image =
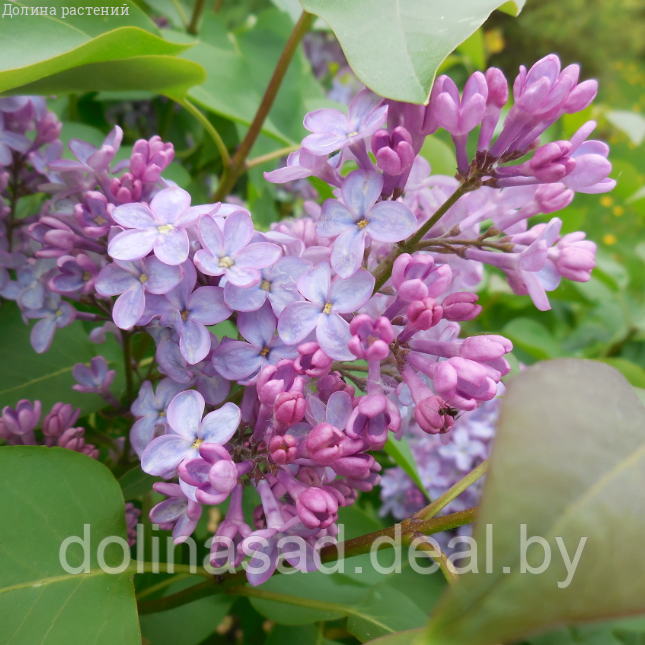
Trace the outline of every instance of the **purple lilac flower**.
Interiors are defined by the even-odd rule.
[[[278,331],[283,341],[289,345],[299,344],[315,329],[318,343],[327,355],[337,360],[353,360],[353,354],[346,348],[350,339],[349,324],[339,315],[351,313],[359,309],[370,299],[374,285],[374,277],[367,271],[360,269],[349,278],[331,280],[331,268],[328,263],[324,262],[304,273],[298,280],[298,289],[307,301],[289,304],[283,311],[278,321]]]
[[[113,312],[113,318],[118,327],[125,330],[132,329],[144,313],[146,300],[145,293],[149,293],[159,295],[166,294],[173,289],[180,283],[183,273],[182,268],[178,266],[169,266],[154,256],[141,260],[132,262],[117,261],[104,267],[101,271],[96,281],[96,292],[103,296],[119,296],[114,305]]]
[[[127,229],[111,239],[107,251],[114,260],[131,261],[143,258],[153,251],[160,261],[169,265],[179,265],[187,260],[189,249],[189,240],[185,229],[192,225],[201,215],[216,212],[218,205],[207,205],[190,207],[190,194],[178,187],[171,187],[158,192],[149,207],[141,203],[125,204],[114,209],[112,216],[115,222]]]
[[[69,147],[72,152],[76,157],[78,161],[70,160],[60,160],[54,161],[49,164],[50,169],[56,172],[62,172],[77,171],[93,173],[103,173],[107,171],[114,157],[120,146],[123,135],[123,131],[119,126],[115,126],[105,139],[100,149],[84,141],[77,139],[70,140]]]
[[[100,267],[92,258],[85,254],[80,253],[75,256],[62,256],[57,259],[57,266],[60,273],[52,278],[49,283],[50,288],[54,291],[61,294],[71,294],[78,293],[82,295],[88,295],[94,292],[95,285]]]
[[[168,423],[174,434],[169,434],[158,437],[149,444],[142,454],[142,469],[149,474],[167,477],[172,476],[183,459],[193,459],[199,456],[198,448],[203,443],[226,444],[235,433],[240,421],[240,409],[233,403],[226,403],[220,408],[202,418],[205,406],[204,398],[196,391],[190,390],[178,394],[170,403],[167,413]]]
[[[254,312],[239,312],[237,321],[239,332],[249,342],[244,342],[232,340],[220,344],[213,354],[213,365],[220,374],[230,380],[246,381],[253,380],[265,365],[278,363],[281,359],[295,359],[298,354],[296,348],[288,346],[275,334],[277,321],[268,302],[265,303],[261,308]]]
[[[131,408],[132,413],[137,419],[130,431],[130,437],[131,445],[140,458],[147,445],[152,441],[156,431],[167,429],[167,408],[174,397],[185,388],[184,384],[178,383],[166,377],[157,385],[156,393],[153,393],[153,387],[150,381],[144,381],[141,386],[138,395]]]
[[[378,202],[383,185],[383,176],[373,171],[356,170],[350,173],[343,183],[341,190],[343,202],[335,199],[329,199],[324,202],[320,219],[316,229],[317,234],[323,237],[336,237],[331,253],[331,265],[341,278],[348,278],[360,268],[365,248],[365,238],[369,237],[378,242],[393,243],[403,240],[414,232],[417,226],[416,218],[409,208],[402,203],[388,200]]]
[[[239,287],[251,287],[259,283],[261,279],[260,269],[265,268],[277,262],[281,254],[280,248],[273,244],[263,242],[250,244],[254,231],[250,215],[246,211],[240,210],[234,212],[227,217],[222,230],[217,220],[211,217],[201,217],[199,225],[199,233],[203,248],[196,253],[194,258],[195,266],[204,274],[214,276],[225,275],[228,282]]]
[[[188,498],[179,485],[165,482],[158,482],[152,485],[154,490],[169,497],[155,506],[150,512],[150,520],[166,530],[172,529],[175,544],[181,544],[190,536],[196,527],[202,513],[202,506],[197,502]]]
[[[30,309],[24,312],[25,318],[34,318],[39,319],[32,329],[30,337],[32,346],[37,353],[45,353],[49,348],[53,340],[56,329],[66,327],[74,322],[76,315],[75,309],[68,303],[62,300],[58,294],[51,293],[46,296],[43,307],[38,309]]]
[[[311,112],[305,117],[304,125],[312,134],[307,136],[302,142],[303,148],[316,155],[326,155],[352,145],[369,137],[381,127],[387,118],[387,106],[381,106],[383,99],[367,89],[359,93],[350,103],[348,117],[338,110],[326,108]]]
[[[31,141],[22,134],[18,134],[5,128],[5,119],[3,114],[0,110],[0,166],[9,166],[12,162],[12,150],[17,152],[24,153],[31,147]]]

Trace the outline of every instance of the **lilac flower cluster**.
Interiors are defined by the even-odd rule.
[[[250,212],[234,203],[191,206],[190,194],[160,176],[173,158],[172,146],[156,138],[135,143],[130,159],[113,164],[123,133],[115,127],[99,149],[74,139],[69,146],[77,160],[62,159],[58,130],[37,99],[13,99],[0,105],[5,115],[0,161],[7,200],[2,296],[16,300],[25,318],[39,318],[31,337],[36,352],[48,349],[56,328],[81,318],[106,323],[91,333],[98,342],[109,330],[127,347],[132,335],[147,332],[155,342],[154,362],[140,379],[129,443],[147,473],[171,480],[154,485],[166,498],[151,511],[151,519],[183,542],[192,534],[205,506],[231,502],[214,538],[210,559],[215,566],[232,568],[250,556],[249,582],[259,585],[273,573],[281,556],[303,572],[314,568],[314,543],[322,537],[334,540],[339,509],[380,483],[380,467],[371,453],[411,426],[461,470],[474,443],[453,425],[460,411],[474,411],[495,398],[501,378],[509,372],[510,341],[494,334],[461,339],[459,322],[473,319],[482,311],[472,290],[482,277],[482,262],[502,268],[516,294],[530,294],[539,309],[549,308],[546,291],[554,289],[562,277],[585,282],[593,268],[595,247],[581,232],[560,237],[561,219],[527,229],[527,218],[565,208],[575,191],[601,192],[612,188],[605,144],[586,140],[595,124],[587,124],[569,141],[539,145],[537,139],[560,115],[585,109],[596,93],[595,81],[577,84],[577,66],[560,71],[558,58],[550,55],[517,77],[514,103],[495,142],[491,141],[509,90],[499,69],[472,75],[461,95],[448,77],[438,77],[428,107],[386,100],[365,89],[351,102],[347,116],[329,108],[308,113],[304,123],[310,133],[284,167],[266,174],[268,181],[283,182],[315,176],[335,187],[335,198],[307,206],[309,217],[280,222],[266,232],[255,230]],[[453,135],[459,171],[455,178],[430,175],[430,166],[419,154],[425,138],[442,126]],[[99,356],[90,365],[75,368],[79,391],[98,393],[117,408],[120,404],[108,389],[114,375]],[[34,183],[50,195],[37,217],[17,222],[14,209],[19,192]],[[241,507],[243,486],[254,486],[262,500],[249,527]],[[284,549],[285,537],[301,536],[308,545],[305,555]],[[216,335],[212,327],[227,320],[236,325],[236,338]],[[469,134],[479,125],[478,149],[472,161],[467,156]],[[126,350],[126,370],[141,373]],[[453,431],[453,444],[431,438]],[[255,574],[252,569],[268,558],[270,566]],[[24,136],[29,128],[37,130],[33,142]],[[431,488],[447,476],[438,472]]]

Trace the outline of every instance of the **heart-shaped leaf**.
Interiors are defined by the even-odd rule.
[[[30,446],[0,447],[0,495],[5,520],[0,525],[0,550],[3,556],[0,571],[0,641],[14,645],[33,645],[37,643],[52,645],[141,645],[141,640],[136,609],[131,569],[112,574],[106,572],[106,566],[116,568],[123,562],[124,554],[121,546],[112,544],[103,550],[105,561],[102,569],[98,563],[99,545],[107,537],[119,538],[127,549],[123,498],[117,481],[104,465],[84,455],[67,449]],[[71,573],[62,566],[64,557],[68,567],[83,567],[84,551],[79,544],[69,544],[63,556],[61,545],[73,535],[86,540],[88,572]]]
[[[611,367],[595,361],[560,359],[534,365],[510,381],[504,400],[497,437],[474,536],[478,547],[478,572],[466,573],[449,591],[430,624],[424,642],[445,645],[489,645],[510,640],[554,625],[604,619],[645,612],[645,579],[639,572],[645,565],[645,556],[641,548],[645,527],[645,409],[624,377]],[[487,525],[494,536],[487,546]]]
[[[502,0],[397,0],[300,0],[304,9],[321,17],[330,25],[340,42],[354,73],[373,91],[388,98],[415,103],[427,102],[437,69],[450,53],[480,27],[494,9],[501,8],[518,14],[524,4],[524,0],[509,2]]]

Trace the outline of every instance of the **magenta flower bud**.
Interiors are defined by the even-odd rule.
[[[290,427],[300,422],[304,418],[306,407],[306,400],[301,392],[293,391],[280,393],[275,401],[275,405],[274,414],[277,421],[283,426]]]
[[[504,74],[500,69],[492,67],[486,70],[485,76],[488,92],[487,105],[493,105],[500,109],[507,103],[509,93],[507,80]]]
[[[43,420],[42,429],[46,439],[46,444],[49,446],[54,445],[55,441],[64,431],[73,426],[80,414],[81,408],[74,409],[71,404],[64,404],[61,402],[57,402]]]
[[[558,271],[561,275],[567,279],[579,282],[585,282],[590,280],[591,272],[595,266],[595,262],[596,244],[585,239],[585,232],[576,232],[564,236],[557,244],[553,253],[550,251],[549,257],[553,256],[553,260]]]
[[[380,129],[373,134],[371,142],[371,149],[375,157],[379,150],[390,146],[390,135],[388,131],[384,129]]]
[[[212,465],[208,473],[208,479],[211,485],[217,492],[229,494],[237,484],[238,474],[235,464],[230,459],[221,459]]]
[[[369,476],[371,467],[374,462],[374,458],[370,455],[362,453],[349,456],[342,457],[335,461],[331,466],[338,475],[355,479],[363,479]]]
[[[408,307],[407,312],[409,324],[418,329],[427,330],[438,324],[442,318],[443,314],[443,310],[441,306],[437,304],[434,298],[424,298],[423,300],[413,301]]]
[[[365,359],[369,361],[380,361],[386,359],[390,352],[389,344],[394,340],[394,332],[390,320],[385,317],[380,317],[375,321],[368,315],[362,314],[355,317],[350,324],[350,333],[353,335],[348,344],[349,349],[358,359]]]
[[[144,182],[156,182],[159,178],[161,174],[170,163],[174,157],[174,146],[170,143],[163,143],[159,136],[155,135],[149,141],[143,140],[138,140],[133,147],[133,152],[130,161],[130,169],[132,174]]]
[[[372,144],[372,150],[376,158],[377,166],[387,174],[394,176],[401,175],[410,169],[416,156],[413,146],[412,137],[406,128],[399,126],[393,130],[391,137],[386,130],[379,130],[373,135]]]
[[[338,517],[338,504],[336,499],[333,495],[321,488],[315,487],[311,487],[302,492],[298,497],[296,504],[296,508],[298,516],[305,527],[311,529],[318,528],[322,529],[326,528],[335,522]]]
[[[277,435],[272,438],[269,444],[269,451],[271,459],[275,464],[282,465],[286,465],[291,463],[297,458],[297,441],[293,436],[286,434],[284,435]]]
[[[432,256],[428,254],[416,254],[412,256],[406,253],[399,256],[395,261],[392,273],[392,282],[397,291],[400,298],[407,302],[411,302],[415,300],[422,300],[430,295],[429,288],[427,282],[431,282],[430,277],[435,269],[434,260]]]
[[[583,110],[586,108],[592,103],[596,96],[598,91],[598,85],[597,81],[592,79],[583,82],[578,85],[570,92],[564,107],[565,113],[572,114]]]
[[[562,209],[570,204],[575,195],[574,191],[568,188],[564,184],[558,183],[553,184],[544,184],[539,186],[536,191],[534,198],[539,208],[540,213],[548,214]]]
[[[480,305],[475,304],[478,300],[478,296],[470,292],[459,292],[450,295],[443,300],[442,305],[444,318],[451,321],[464,321],[471,320],[478,316],[482,309]]]
[[[475,72],[466,83],[461,99],[457,87],[452,79],[448,78],[444,80],[441,93],[437,97],[435,104],[434,113],[440,126],[452,134],[458,136],[466,134],[480,124],[485,113],[488,89],[485,77],[481,72]]]
[[[285,386],[283,379],[273,379],[268,381],[260,388],[258,386],[258,397],[261,403],[266,406],[273,407],[278,396],[284,392]]]
[[[547,144],[537,149],[529,163],[529,167],[532,174],[535,178],[544,183],[553,183],[558,181],[573,172],[576,166],[576,160],[569,156],[572,146],[569,141],[559,141]]]
[[[333,425],[325,422],[320,424],[313,428],[307,437],[306,444],[310,457],[320,464],[326,466],[330,465],[339,458],[341,457],[343,452],[341,444],[345,438],[344,433]]]
[[[123,204],[135,202],[140,200],[142,193],[142,182],[131,173],[126,172],[119,178],[113,178],[110,183],[110,190],[119,204]]]
[[[434,396],[429,396],[415,405],[414,410],[414,416],[421,429],[428,434],[446,433],[451,429],[454,423],[454,417],[447,413],[450,409],[440,397]]]
[[[355,390],[354,386],[350,385],[343,381],[338,372],[334,372],[324,377],[319,380],[317,385],[318,395],[325,405],[333,393],[339,391],[345,391],[353,398],[355,394]]]
[[[49,216],[43,216],[36,222],[30,225],[28,229],[28,233],[31,237],[42,245],[41,249],[37,251],[36,256],[42,258],[56,258],[68,254],[75,246],[76,236],[70,227],[59,219]]]
[[[60,447],[72,450],[86,455],[94,459],[97,459],[99,455],[98,449],[92,444],[86,444],[84,437],[85,428],[78,427],[76,428],[67,428],[59,438],[56,445]]]
[[[36,401],[32,404],[29,400],[23,399],[18,402],[14,410],[8,406],[4,407],[1,420],[7,431],[15,435],[24,435],[33,431],[37,427],[42,411],[41,401]]]
[[[469,360],[483,362],[492,361],[501,357],[512,350],[512,343],[504,338],[505,343],[498,342],[501,337],[497,336],[479,335],[481,336],[473,336],[466,338],[460,347],[460,357]]]
[[[308,376],[312,378],[318,378],[324,376],[329,372],[333,359],[326,355],[325,353],[315,341],[300,344],[297,349],[300,355],[294,360],[294,368],[298,374]]]

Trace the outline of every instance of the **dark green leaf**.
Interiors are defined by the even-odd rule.
[[[411,449],[405,436],[401,436],[400,440],[389,437],[384,449],[392,458],[398,466],[400,466],[410,477],[418,487],[426,496],[428,500],[432,500],[424,485],[418,472],[417,466],[412,453]]]
[[[121,487],[124,499],[127,501],[140,496],[151,490],[154,482],[162,480],[158,477],[154,477],[143,472],[139,466],[128,471],[119,478],[118,482]]]
[[[503,334],[507,337],[518,347],[537,359],[553,358],[561,355],[562,351],[558,343],[544,326],[535,320],[527,318],[515,318],[504,327]]]
[[[2,566],[0,570],[0,618],[2,642],[14,645],[32,645],[39,643],[50,645],[140,645],[141,641],[136,610],[131,570],[112,575],[100,568],[97,560],[98,546],[103,539],[113,535],[125,542],[124,502],[117,481],[104,465],[82,454],[61,448],[27,447],[0,447],[0,495],[6,520],[0,526],[0,549],[2,553]],[[86,556],[91,572],[74,574],[65,571],[59,559],[59,551],[64,540],[72,536],[84,537],[84,525],[89,525],[90,534]],[[117,568],[123,561],[123,550],[118,544],[105,548],[106,565]],[[67,550],[67,562],[71,568],[84,564],[81,545],[71,544]]]

